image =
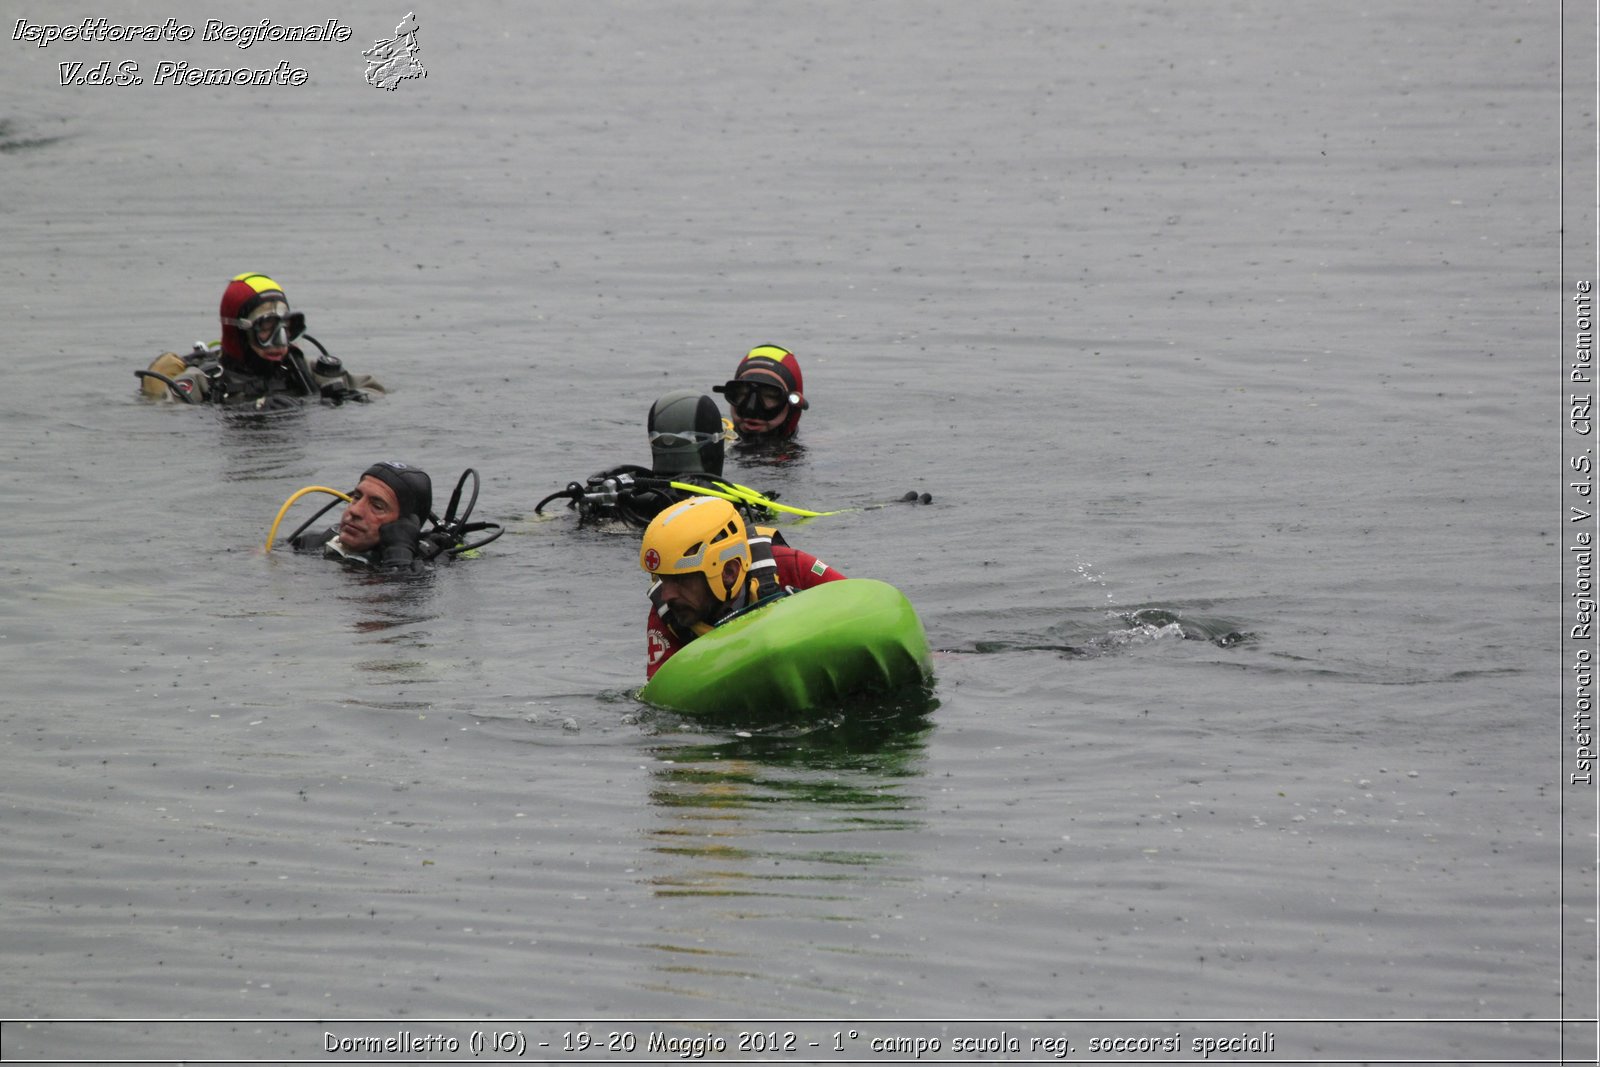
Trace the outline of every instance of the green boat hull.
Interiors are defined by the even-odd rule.
[[[754,721],[785,718],[817,708],[835,706],[857,696],[925,685],[932,679],[931,654],[923,626],[909,602],[893,585],[870,579],[846,579],[816,586],[735,618],[684,646],[660,667],[638,696],[647,703],[696,716]]]

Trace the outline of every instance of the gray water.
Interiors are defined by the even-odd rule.
[[[1280,1061],[1594,1059],[1594,987],[1593,789],[1569,788],[1563,638],[1562,122],[1592,139],[1593,110],[1562,110],[1562,16],[1556,4],[1419,0],[1365,8],[1305,3],[462,3],[416,10],[425,77],[385,91],[364,83],[361,50],[392,31],[405,6],[339,4],[349,43],[26,43],[9,39],[14,20],[65,22],[56,4],[11,0],[0,50],[0,292],[8,370],[0,408],[3,711],[0,1017],[6,1058],[321,1058],[323,1037],[513,1025],[556,1060],[564,1033],[722,1033],[763,1019],[804,1039],[776,1060],[866,1055],[867,1035],[937,1035],[953,1060],[957,1038],[1068,1035],[1081,1062],[1101,1037],[1193,1036],[1273,1032]],[[937,648],[935,690],[781,728],[713,731],[642,706],[644,590],[634,535],[531,514],[540,496],[608,465],[647,461],[643,415],[660,392],[719,383],[760,342],[798,352],[812,405],[789,463],[732,459],[728,474],[804,507],[853,509],[927,491],[931,505],[890,504],[786,526],[789,539],[845,571],[903,589]],[[380,402],[253,422],[138,399],[132,370],[214,334],[225,280],[246,269],[272,274],[329,349],[393,390]],[[306,484],[347,488],[364,465],[391,456],[424,465],[442,499],[466,467],[482,474],[478,512],[508,529],[483,555],[415,582],[381,581],[261,546],[280,503]],[[307,68],[307,84],[281,87],[60,86],[57,63],[104,60]],[[195,3],[106,0],[85,14],[125,23],[262,17]],[[326,20],[328,6],[286,2],[269,16],[288,25]]]

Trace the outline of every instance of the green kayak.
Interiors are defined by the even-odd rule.
[[[908,600],[893,586],[871,579],[844,579],[810,588],[734,618],[683,647],[664,663],[640,692],[641,701],[689,714],[720,718],[771,719],[834,704],[857,694],[890,691],[928,683],[932,676],[930,649],[922,624]]]

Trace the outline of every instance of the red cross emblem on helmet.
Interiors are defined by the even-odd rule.
[[[656,571],[660,564],[660,557],[658,552],[654,547],[646,550],[644,557],[645,568],[652,572]]]

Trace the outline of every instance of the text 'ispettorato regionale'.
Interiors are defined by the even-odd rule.
[[[256,23],[238,24],[216,19],[208,20],[198,28],[170,17],[161,23],[139,24],[115,23],[103,17],[87,17],[79,21],[67,23],[37,23],[18,18],[13,30],[12,40],[32,43],[41,48],[57,43],[74,42],[104,43],[227,42],[245,50],[258,42],[349,42],[353,31],[336,18],[319,23],[290,25],[263,19]]]

